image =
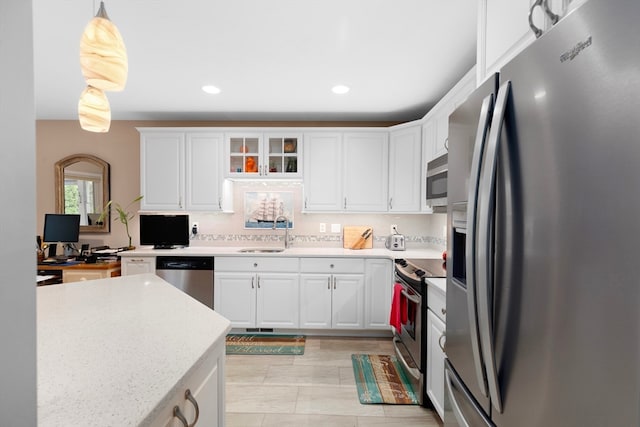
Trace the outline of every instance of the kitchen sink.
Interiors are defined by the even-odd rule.
[[[242,249],[238,252],[245,253],[279,253],[284,251],[284,249],[280,248],[244,248],[246,249]]]

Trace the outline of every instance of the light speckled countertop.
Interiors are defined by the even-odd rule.
[[[224,338],[230,327],[229,321],[153,274],[140,275],[71,283],[37,288],[38,427],[65,426],[134,426],[146,423],[177,389],[180,380],[194,370],[210,348],[224,344]]]
[[[334,256],[386,258],[394,259],[399,258],[435,258],[440,259],[442,255],[442,250],[431,248],[408,249],[404,251],[392,251],[385,248],[362,249],[356,250],[331,247],[298,247],[294,246],[277,253],[241,253],[240,249],[257,247],[264,248],[282,248],[282,244],[278,246],[266,245],[248,244],[244,246],[190,246],[185,248],[171,249],[154,249],[150,246],[144,246],[134,250],[118,253],[123,257],[129,257],[149,255],[158,256],[170,255],[175,256],[189,256],[193,255],[208,256],[223,256],[227,255],[240,256],[272,256],[285,257],[289,256],[298,257],[334,257]]]

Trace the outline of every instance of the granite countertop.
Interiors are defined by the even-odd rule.
[[[195,369],[209,350],[222,343],[231,326],[229,321],[153,274],[144,274],[37,288],[38,419],[40,427],[57,426],[137,426],[154,417],[176,391],[181,379]]]
[[[276,253],[243,253],[239,251],[244,248],[282,248],[282,246],[264,245],[247,243],[247,246],[190,246],[185,248],[171,249],[154,249],[150,246],[144,246],[131,251],[119,252],[120,257],[149,256],[260,256],[295,257],[349,257],[382,258],[394,259],[399,258],[435,258],[440,259],[442,255],[442,250],[433,248],[426,248],[408,249],[404,251],[392,251],[385,248],[361,249],[357,250],[332,247],[292,247]]]

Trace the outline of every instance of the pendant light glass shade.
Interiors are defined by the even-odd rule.
[[[93,132],[108,132],[110,127],[111,115],[109,102],[104,92],[101,90],[91,86],[88,86],[82,93],[78,105],[78,111],[79,121],[82,129]]]
[[[128,62],[126,50],[123,40],[117,28],[108,18],[102,1],[97,14],[87,25],[81,38],[80,47],[80,62],[82,73],[88,85],[104,90],[115,91],[122,91],[126,85],[128,70]]]

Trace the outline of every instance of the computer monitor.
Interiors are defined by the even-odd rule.
[[[64,255],[60,257],[75,255],[73,254],[78,251],[73,244],[79,241],[80,219],[80,215],[74,214],[45,214],[43,241],[49,244],[49,252],[48,257],[52,258],[56,257],[57,243],[63,243],[65,248]]]

